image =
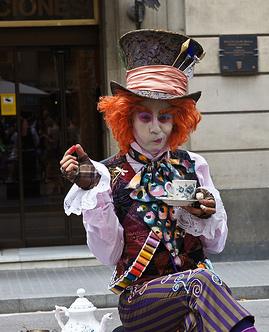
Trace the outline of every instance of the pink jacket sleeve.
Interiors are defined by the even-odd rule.
[[[124,244],[123,235],[123,229],[115,213],[110,190],[102,193],[97,194],[97,207],[90,210],[83,210],[83,221],[87,236],[87,245],[94,255],[105,265],[115,265],[119,259],[120,259]]]
[[[70,189],[64,200],[64,206],[65,212],[68,216],[72,213],[79,215],[83,214],[83,222],[86,232],[88,247],[96,257],[99,260],[106,265],[115,265],[121,256],[124,244],[123,229],[114,211],[113,199],[111,194],[110,181],[110,175],[108,170],[104,164],[91,160],[101,177],[97,186],[89,190],[80,189],[75,183]]]

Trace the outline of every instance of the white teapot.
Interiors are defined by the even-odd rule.
[[[101,324],[97,321],[94,315],[94,311],[97,309],[89,300],[84,297],[86,291],[82,288],[77,290],[78,297],[72,304],[69,309],[63,306],[55,306],[55,316],[57,321],[63,332],[106,332],[106,328],[109,322],[112,318],[111,313],[106,314],[102,317]],[[62,312],[69,318],[66,324],[64,324],[61,318],[60,312]]]

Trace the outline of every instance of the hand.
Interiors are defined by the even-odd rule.
[[[63,175],[65,177],[70,181],[77,184],[81,189],[87,190],[92,188],[97,185],[100,179],[100,175],[95,168],[87,154],[78,143],[67,150],[64,155],[60,162],[61,168],[60,168]],[[71,154],[76,151],[77,157]]]
[[[83,149],[79,144],[76,144],[69,148],[65,153],[63,157],[60,162],[61,167],[60,168],[61,171],[64,177],[65,177],[73,183],[75,179],[78,174],[79,170],[79,165],[78,158],[82,158],[87,155]],[[77,152],[76,153],[78,157],[77,157],[71,154],[75,152]]]
[[[200,187],[196,189],[196,198],[198,199],[198,203],[194,203],[194,206],[190,206],[182,207],[183,208],[190,213],[200,218],[201,218],[205,219],[211,217],[215,212],[216,214],[216,205],[214,197],[209,191],[204,188]]]

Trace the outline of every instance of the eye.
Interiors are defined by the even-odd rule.
[[[152,120],[152,116],[151,113],[147,112],[139,112],[138,115],[138,119],[143,122],[150,122]]]
[[[160,114],[158,117],[159,122],[164,123],[170,122],[172,120],[173,116],[172,114],[168,113],[162,113],[164,114]]]

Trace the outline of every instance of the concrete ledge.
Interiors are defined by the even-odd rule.
[[[91,266],[98,266],[103,265],[94,257],[90,257],[92,258],[78,259],[70,259],[60,260],[62,259],[56,260],[45,260],[41,261],[37,260],[33,260],[28,262],[18,262],[0,263],[0,270],[16,270],[33,269],[66,268],[70,267]]]
[[[54,310],[56,305],[68,307],[74,302],[77,297],[75,296],[53,296],[49,297],[35,298],[32,297],[26,298],[10,299],[0,300],[0,314],[20,313],[24,313],[38,311],[47,311]],[[102,308],[117,307],[118,301],[118,297],[112,293],[110,294],[98,294],[86,295],[87,299],[91,302],[98,308]]]
[[[234,297],[239,300],[245,300],[264,299],[268,299],[269,297],[269,286],[267,285],[263,285],[261,286],[257,286],[237,287],[232,287],[231,289]]]
[[[35,269],[54,268],[63,268],[85,266],[99,266],[101,264],[89,250],[86,245],[73,245],[71,246],[38,247],[29,248],[7,249],[0,251],[0,271],[13,270]]]
[[[0,314],[23,313],[39,311],[50,311],[55,309],[55,305],[58,305],[68,307],[75,301],[76,297],[74,296],[50,296],[52,297],[36,298],[30,298],[10,299],[0,300]],[[269,285],[264,285],[262,286],[256,286],[230,287],[234,297],[239,300],[246,300],[265,299],[269,298]],[[93,303],[97,308],[102,308],[117,307],[118,301],[118,296],[112,294],[98,294],[86,295],[87,299]]]
[[[0,271],[1,286],[0,291],[0,313],[12,313],[40,311],[46,311],[53,310],[56,304],[69,307],[76,298],[76,289],[83,287],[86,291],[86,297],[98,308],[116,307],[118,302],[118,297],[109,291],[107,287],[112,271],[112,267],[98,266],[96,267],[85,267],[57,269],[14,271]],[[269,261],[242,261],[236,262],[215,263],[214,266],[216,272],[220,277],[230,288],[237,299],[262,299],[269,298]]]

